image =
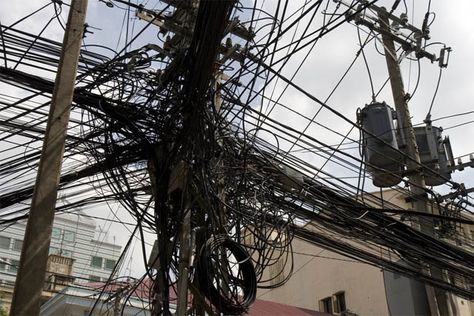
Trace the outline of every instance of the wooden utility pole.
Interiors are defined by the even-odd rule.
[[[57,189],[59,182],[61,165],[64,151],[66,135],[74,89],[78,62],[87,6],[87,0],[72,0],[67,25],[63,41],[62,51],[59,63],[45,135],[30,212],[25,234],[15,286],[10,315],[14,316],[39,315],[40,307],[40,301],[45,279],[45,274],[57,196]]]
[[[409,172],[410,188],[414,198],[414,208],[419,211],[428,213],[426,201],[426,187],[422,169],[420,167],[421,163],[414,130],[412,124],[400,69],[395,48],[393,37],[390,27],[389,14],[384,8],[378,10],[379,14],[380,24],[385,53],[385,57],[388,69],[394,102],[397,114],[398,121],[401,126],[399,129],[403,135],[406,143],[406,152],[409,158],[406,165]],[[445,291],[431,286],[426,286],[428,299],[432,315],[449,315],[448,299]],[[430,236],[434,235],[433,221],[424,221],[420,223],[420,230]],[[431,267],[430,271],[432,275],[442,279],[442,270]],[[432,299],[436,297],[436,302]]]

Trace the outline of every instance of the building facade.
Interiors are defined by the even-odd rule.
[[[79,211],[74,214],[62,213],[56,215],[53,225],[50,247],[50,254],[70,259],[72,266],[68,272],[70,283],[84,283],[92,281],[103,281],[108,279],[116,264],[121,252],[121,247],[108,241],[106,234],[98,229],[96,222],[88,217],[83,212]],[[0,300],[8,308],[16,277],[27,220],[0,227],[0,282],[1,290]]]
[[[262,299],[319,311],[331,314],[356,315],[390,315],[385,294],[383,275],[380,269],[351,259],[323,249],[311,244],[294,238],[292,244],[294,256],[294,264],[292,277],[283,286],[272,289],[263,289],[258,291],[257,296]]]
[[[398,316],[430,315],[430,308],[425,285],[415,280],[357,261],[295,238],[293,242],[294,266],[292,275],[288,282],[281,287],[273,289],[261,289],[257,294],[258,298],[305,308],[317,310],[331,314],[344,315],[377,316],[387,315]],[[457,316],[474,316],[474,302],[449,294],[450,315]],[[457,228],[458,238],[448,241],[463,247],[473,247],[474,227],[470,225],[461,225]],[[410,209],[410,205],[406,202],[403,194],[394,190],[383,191],[383,199],[406,209]]]

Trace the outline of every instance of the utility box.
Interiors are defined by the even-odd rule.
[[[401,153],[397,150],[399,149],[396,134],[393,111],[392,108],[385,103],[374,102],[365,106],[361,111],[359,121],[363,128],[363,140],[362,144],[368,171],[372,176],[374,185],[378,187],[388,187],[400,184],[403,167]]]
[[[414,129],[418,148],[420,156],[420,160],[422,164],[432,170],[423,170],[426,185],[431,186],[436,186],[446,183],[451,177],[451,173],[452,171],[450,167],[454,166],[454,159],[452,156],[451,146],[448,138],[442,139],[442,128],[429,125],[426,126],[416,127]]]

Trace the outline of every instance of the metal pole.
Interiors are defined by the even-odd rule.
[[[385,52],[385,56],[391,84],[393,97],[399,122],[402,125],[400,130],[404,135],[406,142],[406,153],[411,158],[407,162],[407,168],[411,172],[409,176],[410,184],[410,189],[414,196],[414,208],[419,211],[428,213],[425,197],[426,193],[425,189],[426,187],[422,169],[419,168],[420,164],[420,158],[414,130],[411,122],[411,118],[404,91],[403,82],[392,35],[389,26],[390,25],[388,13],[383,7],[379,12],[380,26],[382,31],[382,36]],[[446,292],[440,289],[427,286],[427,295],[432,315],[449,315]],[[429,221],[420,222],[420,231],[433,237],[434,233],[433,223]],[[442,278],[442,271],[434,268],[430,268],[430,273]]]
[[[63,44],[46,130],[29,217],[26,229],[15,286],[10,315],[18,316],[31,315],[39,315],[42,291],[45,279],[45,273],[51,236],[52,227],[57,196],[57,192],[70,112],[74,89],[78,62],[87,6],[87,0],[72,0],[67,25],[63,40]]]

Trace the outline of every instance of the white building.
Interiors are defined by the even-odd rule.
[[[112,243],[107,241],[105,232],[97,232],[97,227],[96,222],[88,217],[82,211],[78,211],[73,214],[68,214],[64,213],[56,214],[53,226],[50,248],[50,254],[56,254],[73,259],[72,275],[75,279],[74,283],[82,283],[90,281],[96,281],[107,280],[113,269],[121,252],[121,247]],[[17,268],[20,258],[21,249],[26,226],[26,220],[11,225],[0,226],[0,281],[3,286],[13,286],[16,278]]]

